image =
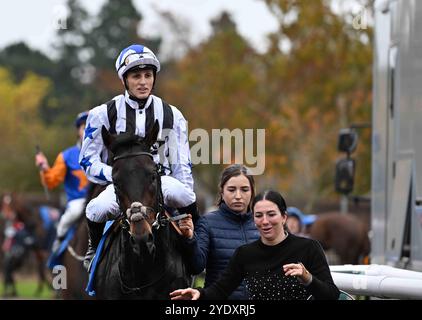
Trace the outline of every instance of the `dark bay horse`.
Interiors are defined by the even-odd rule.
[[[159,126],[157,120],[142,140],[139,136],[126,134],[110,135],[103,126],[102,134],[105,145],[114,156],[112,167],[112,177],[122,216],[115,223],[105,244],[105,249],[101,257],[96,271],[95,282],[96,297],[100,299],[169,299],[169,294],[172,290],[189,286],[191,280],[187,267],[184,262],[188,251],[184,246],[184,240],[176,231],[171,220],[163,209],[163,199],[161,191],[161,180],[158,166],[154,161],[150,150],[158,135]]]
[[[67,288],[61,290],[61,295],[63,299],[69,300],[92,299],[85,291],[88,281],[88,274],[86,270],[83,266],[83,262],[88,246],[88,232],[85,213],[85,206],[83,212],[76,223],[76,231],[67,248],[62,258],[62,264],[66,269],[66,276]],[[93,198],[97,196],[105,187],[90,182],[86,198],[86,204]]]
[[[365,221],[352,214],[341,214],[338,212],[329,212],[331,213],[320,214],[310,228],[309,235],[312,239],[318,240],[326,251],[332,251],[338,257],[339,261],[335,263],[330,262],[330,264],[363,264],[363,258],[369,254],[370,247],[370,243],[368,235],[368,231],[369,227]]]
[[[90,299],[89,295],[84,291],[88,282],[88,274],[86,270],[83,266],[83,261],[88,245],[88,234],[85,216],[84,213],[77,222],[76,225],[76,230],[74,235],[62,257],[62,264],[65,268],[66,272],[66,288],[61,290],[61,297],[64,299],[69,300]]]
[[[4,296],[17,296],[14,274],[25,263],[28,256],[33,253],[35,257],[35,266],[37,270],[38,279],[38,283],[35,295],[40,295],[45,285],[51,289],[51,279],[48,279],[47,272],[45,264],[55,232],[55,226],[51,223],[47,227],[41,216],[41,206],[35,201],[25,198],[24,196],[13,193],[6,193],[1,198],[0,209],[2,220],[1,234],[2,238],[1,242],[3,257]],[[46,214],[55,214],[57,220],[59,216],[59,210],[51,206],[43,206],[47,210]]]

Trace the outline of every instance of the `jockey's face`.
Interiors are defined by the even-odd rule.
[[[150,69],[135,69],[134,71],[129,71],[126,77],[126,82],[129,93],[139,99],[147,99],[150,94],[152,90],[154,82],[154,72]]]
[[[267,200],[262,200],[257,202],[254,206],[254,221],[256,226],[260,233],[262,241],[266,244],[276,244],[280,242],[284,239],[284,224],[286,223],[287,215],[281,213],[277,205],[271,201]]]
[[[85,129],[85,123],[82,124],[77,128],[78,132],[78,136],[81,141],[83,140],[84,133]]]
[[[297,234],[301,232],[301,224],[297,217],[295,216],[289,216],[287,219],[287,226],[290,232],[294,234]]]
[[[251,188],[250,183],[246,176],[241,175],[230,178],[223,187],[222,194],[222,198],[228,207],[232,210],[239,213],[246,213],[249,204],[251,199]]]

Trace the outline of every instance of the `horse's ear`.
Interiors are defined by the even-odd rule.
[[[146,135],[144,140],[147,145],[151,147],[157,140],[159,129],[160,129],[158,120],[155,120],[154,124],[147,134]]]
[[[109,149],[111,145],[115,138],[111,135],[104,125],[103,124],[101,131],[102,137],[105,145],[107,149]]]

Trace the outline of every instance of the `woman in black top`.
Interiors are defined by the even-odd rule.
[[[244,278],[251,300],[305,300],[311,295],[316,299],[338,299],[339,291],[332,279],[327,261],[321,247],[317,241],[310,239],[299,237],[289,233],[285,229],[285,224],[287,219],[286,204],[280,193],[270,190],[257,195],[253,202],[254,221],[260,233],[260,240],[238,247],[221,277],[208,288],[196,290],[191,288],[174,290],[170,295],[172,300],[193,299],[226,299]]]

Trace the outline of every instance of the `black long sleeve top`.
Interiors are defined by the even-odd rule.
[[[321,246],[317,241],[289,234],[284,240],[275,246],[266,245],[260,240],[241,246],[236,250],[227,267],[218,280],[208,287],[201,290],[201,299],[213,300],[226,299],[244,278],[251,300],[305,300],[311,295],[316,299],[338,299],[339,291],[332,279],[328,264]],[[312,282],[306,286],[295,277],[284,275],[283,265],[301,262],[312,275]]]

